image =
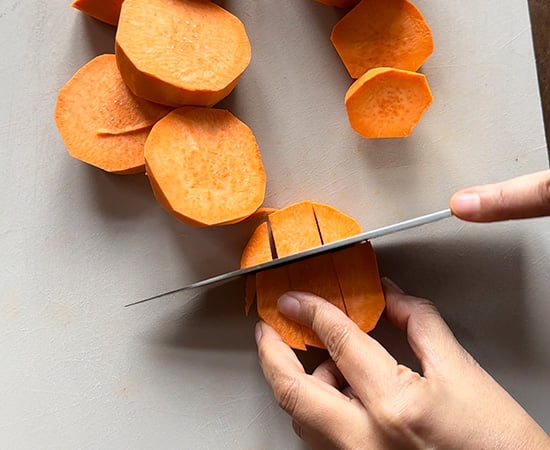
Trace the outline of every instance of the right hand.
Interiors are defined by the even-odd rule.
[[[451,197],[450,205],[454,215],[464,220],[476,222],[487,222],[503,220],[546,216],[550,215],[550,170],[523,176],[499,183],[473,187],[458,192]]]

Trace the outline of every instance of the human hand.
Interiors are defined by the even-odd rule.
[[[383,281],[387,303],[386,316],[393,325],[406,332],[409,343],[421,364],[423,373],[419,374],[400,364],[375,340],[363,332],[339,309],[312,294],[290,293],[281,297],[278,304],[279,310],[290,318],[313,329],[326,346],[332,359],[323,363],[310,375],[306,374],[295,354],[272,328],[260,321],[256,331],[261,367],[279,405],[292,417],[294,430],[311,448],[326,449],[434,448],[457,449],[503,448],[516,450],[550,448],[550,439],[534,421],[474,360],[459,344],[432,303],[425,300],[405,295],[391,282]]]
[[[456,216],[465,220],[477,222],[485,222],[543,216],[550,215],[550,170],[523,176],[499,183],[469,188],[458,192],[452,196],[450,203],[452,211]]]

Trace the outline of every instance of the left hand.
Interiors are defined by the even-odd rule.
[[[279,310],[292,319],[313,329],[326,346],[332,359],[322,364],[310,375],[306,374],[295,354],[272,328],[260,321],[256,330],[260,361],[266,380],[271,386],[278,404],[293,418],[293,426],[297,434],[313,448],[361,449],[365,448],[466,449],[494,448],[529,449],[550,448],[550,439],[536,423],[475,361],[456,340],[432,303],[425,300],[405,295],[387,280],[384,284],[387,303],[386,315],[391,323],[406,332],[409,343],[422,365],[422,375],[400,364],[375,340],[363,332],[341,311],[329,303],[311,294],[290,292],[279,300]]]

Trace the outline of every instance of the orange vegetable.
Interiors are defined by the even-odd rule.
[[[78,70],[75,74],[59,91],[55,110],[55,120],[62,138],[70,155],[75,158],[109,172],[126,174],[144,171],[144,144],[152,125],[169,112],[169,108],[136,97],[125,85],[116,66],[115,56],[106,54],[97,57]]]
[[[310,329],[302,328],[301,339],[294,324],[276,310],[276,302],[281,295],[290,290],[299,290],[312,292],[326,299],[344,311],[365,331],[370,331],[379,319],[385,304],[373,250],[369,243],[345,249],[334,253],[324,254],[284,266],[273,275],[271,269],[257,274],[255,280],[247,279],[246,307],[250,309],[250,303],[253,299],[255,289],[258,301],[258,314],[267,323],[275,327],[286,343],[295,348],[303,348],[303,345],[323,347],[322,343]],[[319,203],[304,201],[274,212],[268,216],[270,228],[264,223],[257,228],[243,252],[241,267],[269,260],[271,253],[269,230],[271,229],[274,246],[279,257],[289,255],[319,245],[321,240],[326,243],[352,236],[361,231],[359,224],[351,217],[330,206]]]
[[[269,232],[267,222],[263,222],[258,226],[250,238],[241,258],[240,267],[243,268],[263,263],[272,260],[272,253],[270,243]],[[254,275],[248,275],[246,278],[245,305],[245,313],[248,315],[250,309],[254,301],[256,294],[256,279]]]
[[[312,203],[308,201],[303,201],[278,210],[268,216],[276,252],[276,257],[284,257],[322,244],[320,236],[318,231]]]
[[[279,210],[268,216],[277,257],[282,257],[302,251],[322,244],[312,202],[304,201]],[[307,291],[320,296],[344,310],[344,305],[340,293],[336,276],[329,255],[323,255],[319,257],[312,258],[289,265],[288,269],[292,290]],[[312,330],[304,328],[303,333],[305,344],[319,347],[323,346]]]
[[[335,6],[341,8],[349,8],[356,5],[361,0],[314,0],[320,3],[331,6]]]
[[[258,313],[261,318],[278,332],[286,343],[293,348],[304,350],[306,349],[303,333],[303,327],[297,323],[288,319],[277,310],[277,299],[284,293],[289,291],[292,287],[286,267],[283,266],[256,274],[257,301]]]
[[[433,100],[431,92],[425,76],[423,74],[390,68],[379,68],[370,70],[352,84],[345,97],[345,103],[350,125],[357,133],[366,138],[381,138],[404,137],[409,135]]]
[[[95,18],[108,24],[116,26],[118,23],[122,4],[124,0],[74,0],[71,5],[73,7]]]
[[[246,247],[241,256],[240,267],[243,268],[252,266],[267,262],[272,260],[272,253],[270,245],[270,240],[268,226],[267,222],[263,222],[255,230],[249,240]]]
[[[193,105],[210,106],[221,100],[232,91],[251,59],[251,46],[243,24],[240,20],[221,7],[207,0],[125,0],[122,7],[115,43],[117,62],[124,79],[132,91],[137,95],[155,102],[175,106]]]
[[[431,31],[420,11],[409,0],[362,0],[334,26],[330,39],[352,78],[358,78],[370,69],[378,67],[393,67],[406,70],[416,71],[433,52],[433,40]]]
[[[145,157],[147,172],[155,195],[161,205],[171,213],[188,224],[198,226],[222,225],[243,220],[255,212],[264,200],[266,177],[256,140],[250,128],[226,110],[197,107],[182,107],[171,112],[154,125],[145,144]]]
[[[325,204],[313,202],[312,203],[316,220],[321,237],[322,243],[326,244],[349,237],[356,235],[361,233],[361,228],[356,220],[333,207]]]
[[[247,275],[245,289],[245,313],[248,314],[256,295],[259,315],[276,329],[286,342],[290,342],[293,348],[305,349],[304,337],[301,326],[291,321],[279,313],[276,307],[276,301],[283,293],[289,291],[290,281],[286,266],[278,269],[270,270],[253,275]],[[272,259],[272,253],[268,225],[265,221],[257,227],[249,240],[241,258],[241,268],[247,267],[267,262]]]
[[[337,277],[330,254],[324,254],[291,264],[287,268],[289,274],[292,290],[310,292],[323,298],[345,312],[345,305],[341,294]],[[304,341],[306,345],[324,348],[324,346],[315,333],[310,328],[304,327],[303,330]]]
[[[340,289],[345,300],[346,311],[348,316],[365,332],[371,331],[377,323],[385,307],[385,301],[379,276],[375,254],[370,243],[366,243],[347,248],[332,254],[335,269],[339,282]]]

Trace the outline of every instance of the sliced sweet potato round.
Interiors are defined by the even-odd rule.
[[[256,293],[259,317],[278,331],[284,341],[293,348],[302,349],[306,346],[324,347],[322,343],[309,328],[298,329],[296,324],[278,312],[276,305],[278,298],[288,290],[297,290],[313,292],[340,308],[366,332],[374,328],[384,308],[385,304],[374,253],[369,243],[344,249],[334,253],[326,253],[279,268],[260,272],[254,278],[248,277],[246,287],[246,310],[248,311]],[[272,258],[271,238],[278,257],[289,255],[316,246],[355,235],[361,231],[359,224],[351,217],[328,205],[307,201],[303,201],[278,210],[268,216],[269,226],[265,222],[256,229],[244,250],[241,262],[242,267],[268,261]]]
[[[331,35],[331,41],[352,78],[358,78],[370,69],[378,67],[393,67],[406,70],[416,71],[433,52],[433,39],[431,31],[422,14],[414,4],[407,0],[362,0],[334,26]]]
[[[79,69],[74,75],[59,91],[55,111],[55,120],[61,136],[70,155],[75,158],[109,172],[126,174],[144,171],[144,143],[153,124],[169,112],[170,108],[136,97],[127,87],[123,81],[116,65],[115,55],[105,54],[95,58]]]
[[[396,138],[409,136],[433,100],[432,94],[425,76],[419,73],[388,68],[380,68],[370,70],[352,84],[345,96],[345,103],[350,125],[358,134],[366,138]]]
[[[122,76],[132,91],[137,95],[155,102],[175,106],[193,105],[212,106],[232,91],[251,59],[251,46],[243,24],[238,18],[211,1],[199,0],[125,0],[122,6],[115,44],[117,60]]]
[[[152,188],[160,204],[177,217],[190,225],[203,226],[230,224],[247,218],[261,206],[265,195],[266,177],[257,142],[250,128],[226,110],[197,107],[183,107],[172,111],[153,127],[145,144],[145,161]]]

